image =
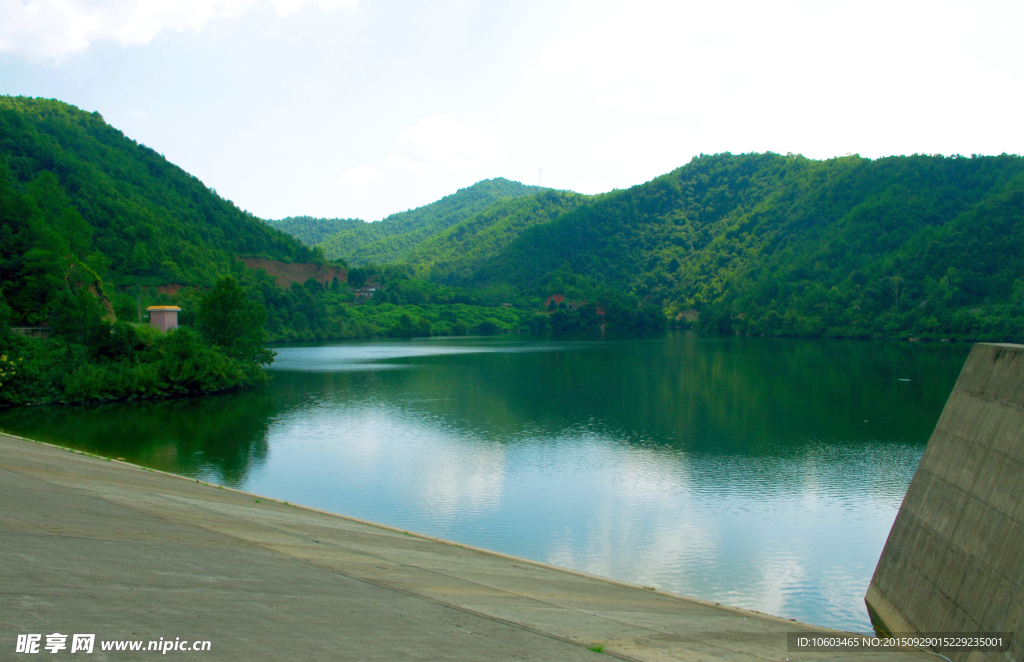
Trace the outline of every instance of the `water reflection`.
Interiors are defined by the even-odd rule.
[[[121,457],[157,468],[203,477],[293,501],[574,568],[819,624],[861,630],[869,628],[862,597],[898,506],[968,349],[964,346],[763,339],[712,339],[679,333],[658,339],[555,341],[506,338],[384,342],[280,348],[270,387],[254,392],[187,401],[92,408],[33,408],[0,412],[0,427],[15,433]]]
[[[262,464],[268,456],[267,433],[276,410],[273,396],[266,389],[253,392],[159,402],[103,405],[92,407],[27,407],[0,411],[0,429],[51,443],[92,451],[110,457],[122,458],[154,468],[208,479],[232,486],[244,485],[251,471]]]

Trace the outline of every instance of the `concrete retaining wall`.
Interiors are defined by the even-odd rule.
[[[1021,660],[1024,631],[1024,345],[980,344],[973,348],[936,426],[892,528],[865,599],[877,625],[890,632],[1014,632],[1013,642],[1008,653],[945,653],[951,660]]]

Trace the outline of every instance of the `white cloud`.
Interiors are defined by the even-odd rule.
[[[273,5],[279,15],[284,16],[294,13],[300,10],[308,4],[314,4],[323,9],[332,9],[341,7],[351,9],[357,4],[357,0],[268,0],[269,4]]]
[[[724,0],[718,3],[695,0],[530,0],[520,3],[466,3],[461,0],[399,0],[358,4],[358,12],[323,10],[352,0],[0,0],[0,86],[4,94],[56,97],[102,115],[255,213],[269,217],[306,214],[375,218],[430,202],[481,179],[497,175],[535,184],[541,166],[545,185],[593,193],[634,185],[684,164],[698,152],[791,151],[817,158],[854,152],[867,156],[907,153],[992,153],[1024,151],[1024,133],[1016,116],[1024,87],[1005,83],[1024,78],[1016,31],[1024,18],[1022,0],[831,0]],[[19,59],[57,62],[91,48],[145,43],[160,40],[160,57],[136,57],[140,48],[77,59],[70,68],[23,66]],[[339,174],[359,163],[381,172],[370,186],[350,186],[339,196]],[[197,58],[197,52],[225,55]]]
[[[459,122],[447,114],[438,114],[422,120],[401,133],[395,144],[398,153],[388,156],[387,166],[420,172],[428,172],[435,167],[447,172],[465,174],[473,174],[481,172],[503,160],[504,150],[500,139],[493,133],[472,124]]]
[[[371,166],[363,165],[352,168],[343,173],[337,180],[338,184],[345,186],[364,186],[378,180],[381,176],[381,172]]]
[[[1009,57],[1007,25],[1020,18],[1020,3],[988,2],[971,3],[873,0],[818,2],[811,0],[684,2],[676,0],[638,0],[628,3],[599,0],[577,0],[566,28],[540,51],[505,107],[503,135],[509,136],[514,172],[528,173],[543,165],[546,183],[592,193],[641,182],[682,165],[699,152],[796,151],[817,159],[852,152],[867,156],[922,152],[995,152],[1018,149],[1020,132],[988,131],[976,101],[987,93],[1008,94],[997,81],[1019,79],[1019,58]],[[985,109],[995,115],[1013,104],[991,103]]]
[[[420,173],[429,173],[435,170],[434,164],[417,162],[411,160],[406,157],[396,153],[391,153],[385,161],[385,167]]]
[[[279,16],[290,15],[310,3],[326,9],[341,6],[352,8],[358,0],[0,0],[0,52],[5,52],[34,61],[57,62],[84,51],[95,41],[114,41],[123,46],[134,46],[146,44],[162,31],[199,31],[211,21],[235,16],[243,12],[265,6],[272,7]]]

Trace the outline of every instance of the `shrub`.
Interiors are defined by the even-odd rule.
[[[484,335],[494,335],[498,333],[503,329],[499,321],[493,318],[487,318],[476,326],[475,332]]]

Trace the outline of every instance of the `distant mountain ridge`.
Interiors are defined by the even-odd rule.
[[[318,218],[307,216],[297,216],[276,220],[267,220],[268,225],[287,234],[293,236],[307,246],[313,246],[323,241],[327,238],[342,231],[355,229],[366,222],[358,219]]]
[[[382,264],[402,261],[404,253],[433,236],[462,221],[500,200],[535,194],[547,189],[536,186],[529,186],[502,178],[496,178],[479,182],[425,206],[392,215],[378,222],[346,225],[342,230],[320,241],[319,245],[329,259],[341,258],[354,267],[370,263]]]
[[[851,156],[820,161],[776,153],[700,155],[684,166],[644,184],[594,196],[530,186],[500,178],[482,181],[433,203],[375,222],[301,217],[265,222],[243,211],[187,173],[105,123],[100,116],[54,100],[0,97],[0,324],[9,304],[12,324],[41,324],[64,305],[54,297],[115,287],[125,298],[124,287],[176,284],[209,287],[225,274],[255,278],[272,289],[258,292],[282,328],[321,328],[331,314],[302,297],[341,275],[323,276],[327,257],[346,260],[351,267],[388,264],[395,283],[414,275],[434,282],[397,287],[413,301],[441,294],[437,284],[502,292],[500,301],[542,302],[550,293],[592,302],[612,299],[709,330],[773,335],[883,337],[907,336],[1024,340],[1024,159],[1018,155],[962,158],[921,155],[872,159]],[[245,268],[248,264],[305,264],[309,269],[279,269],[302,281],[300,289],[287,282],[289,302],[281,303],[271,280]],[[569,316],[561,328],[580,325]]]
[[[552,190],[479,204],[477,211],[430,225],[418,219],[435,217],[429,206],[396,217],[386,232],[361,238],[354,260],[404,263],[416,275],[442,284],[466,286],[512,286],[539,298],[561,291],[583,299],[603,288],[658,306],[673,317],[709,328],[782,335],[882,336],[905,333],[944,333],[956,337],[1024,339],[1024,261],[1019,250],[1024,229],[1024,162],[1019,155],[962,158],[918,155],[869,160],[854,156],[818,161],[790,154],[702,155],[677,170],[635,187],[592,196]],[[337,249],[366,226],[325,239]]]
[[[917,155],[870,160],[854,156],[820,161],[768,153],[702,156],[673,172],[627,190],[603,194],[552,221],[527,228],[500,253],[477,267],[467,282],[511,284],[541,294],[567,287],[615,287],[662,306],[674,316],[696,307],[705,323],[713,317],[717,328],[794,335],[886,335],[960,329],[960,337],[1024,337],[1024,258],[1021,251],[1024,221],[1024,159],[1016,155],[964,158]]]
[[[488,260],[498,255],[527,228],[551,222],[568,212],[588,203],[593,197],[568,191],[548,190],[537,194],[498,201],[467,219],[433,235],[404,253],[403,261],[411,266],[416,274],[440,283],[463,283],[471,280],[475,271]]]

